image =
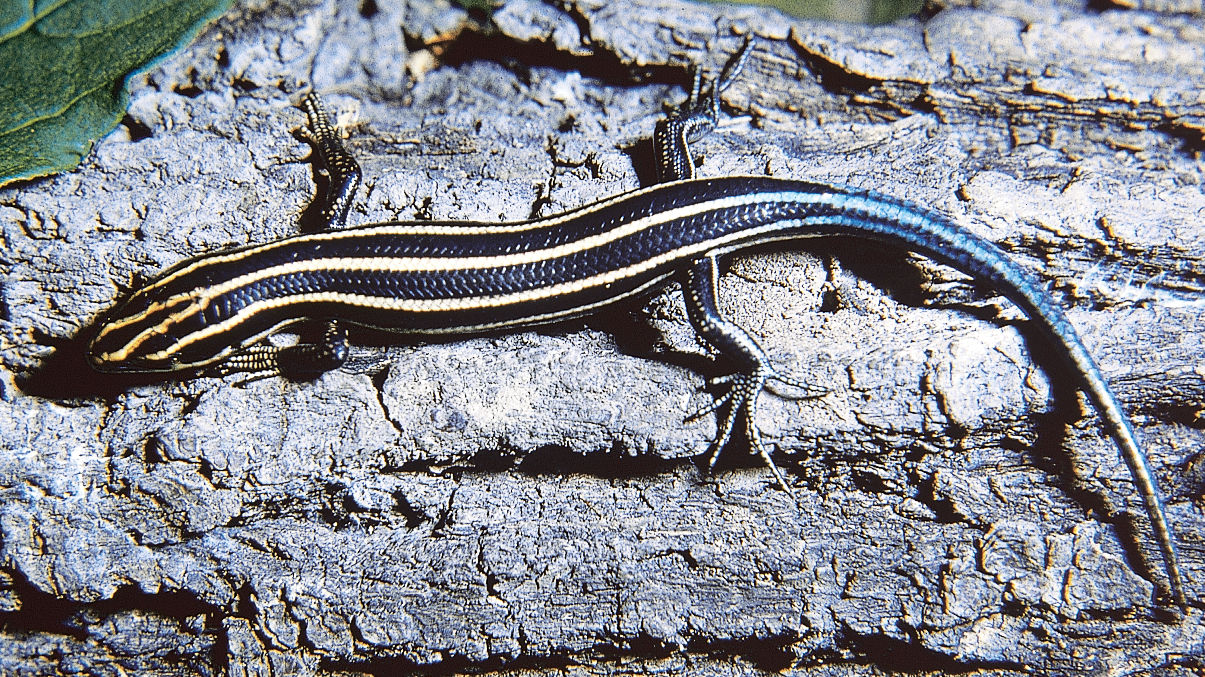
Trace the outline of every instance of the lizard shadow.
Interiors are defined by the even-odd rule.
[[[166,375],[154,373],[101,373],[92,368],[86,358],[88,344],[99,329],[98,322],[85,327],[74,336],[67,338],[40,336],[34,337],[39,345],[50,346],[53,352],[37,366],[16,376],[16,385],[24,394],[44,399],[68,403],[99,400],[110,401],[130,389],[162,382]]]

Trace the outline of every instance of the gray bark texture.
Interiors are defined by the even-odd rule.
[[[1175,674],[1205,667],[1202,535],[1205,479],[1205,229],[1205,27],[1199,3],[962,2],[930,5],[922,17],[875,28],[792,19],[768,9],[650,0],[513,0],[487,14],[444,3],[243,2],[187,48],[133,82],[130,115],[76,171],[0,191],[0,539],[0,674],[456,674],[885,674],[912,673]],[[1190,607],[1182,619],[1152,604],[1163,569],[1131,481],[1117,450],[1014,308],[964,275],[909,253],[853,240],[809,241],[734,260],[721,282],[723,311],[760,338],[776,368],[827,390],[822,398],[764,398],[758,425],[796,492],[782,492],[759,461],[730,448],[712,475],[697,460],[715,434],[714,417],[682,423],[710,399],[701,390],[706,365],[675,289],[566,327],[427,345],[356,332],[352,365],[314,380],[122,379],[92,374],[81,358],[90,327],[140,280],[193,255],[294,234],[316,189],[298,101],[310,87],[325,96],[366,176],[350,224],[428,218],[497,221],[552,214],[653,181],[650,135],[667,102],[681,102],[694,61],[713,73],[750,32],[760,37],[748,68],[724,96],[725,124],[696,145],[699,175],[769,174],[873,189],[942,210],[1040,275],[1065,307],[1144,438],[1182,558]]]

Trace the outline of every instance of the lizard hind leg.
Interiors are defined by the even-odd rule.
[[[718,310],[716,300],[718,264],[714,256],[708,255],[695,260],[680,275],[688,316],[699,337],[715,350],[719,359],[735,366],[733,371],[710,381],[709,385],[718,391],[713,402],[688,417],[688,422],[714,412],[718,414],[718,432],[708,451],[708,469],[714,467],[719,455],[732,439],[738,425],[744,427],[744,437],[750,452],[757,454],[771,471],[780,486],[790,495],[794,493],[762,442],[756,423],[759,397],[771,381],[799,388],[810,398],[824,393],[800,381],[779,376],[769,366],[767,358],[755,339],[740,327],[722,316]]]

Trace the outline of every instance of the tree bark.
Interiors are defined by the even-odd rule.
[[[771,10],[658,0],[547,2],[516,0],[486,13],[438,3],[244,3],[205,31],[195,43],[132,84],[130,116],[77,171],[0,191],[4,312],[0,316],[0,672],[7,674],[149,672],[168,674],[394,674],[401,671],[539,673],[841,674],[928,671],[1123,673],[1201,667],[1205,656],[1201,594],[1205,355],[1202,149],[1205,144],[1205,37],[1198,8],[1112,9],[1064,2],[930,5],[923,17],[876,28],[793,19]],[[1128,473],[1112,443],[1015,308],[956,271],[902,251],[846,239],[805,242],[733,261],[721,282],[723,311],[761,340],[776,368],[824,389],[821,398],[764,398],[758,426],[796,492],[787,496],[758,461],[730,448],[713,475],[697,459],[715,435],[715,419],[681,422],[709,401],[699,367],[706,364],[675,290],[555,328],[422,346],[359,331],[351,366],[312,381],[116,379],[91,373],[81,360],[89,329],[136,282],[190,256],[293,234],[315,192],[298,100],[312,86],[337,114],[366,177],[349,224],[425,218],[494,221],[552,214],[652,182],[650,134],[666,103],[683,100],[692,62],[713,75],[746,34],[759,36],[749,67],[724,95],[725,124],[695,145],[699,175],[766,174],[868,188],[941,210],[1047,280],[1132,417],[1164,491],[1191,603],[1182,620],[1152,606],[1153,584],[1165,575]]]

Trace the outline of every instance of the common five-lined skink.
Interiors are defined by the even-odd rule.
[[[344,148],[316,95],[303,100],[313,144],[332,181],[324,202],[325,231],[206,256],[177,265],[137,291],[106,318],[88,347],[90,363],[100,371],[167,372],[202,369],[315,375],[342,365],[348,353],[345,323],[421,335],[469,334],[521,328],[580,315],[678,279],[695,332],[731,367],[730,375],[714,380],[721,393],[705,412],[718,411],[719,431],[709,451],[712,466],[738,426],[784,488],[791,489],[762,444],[755,423],[759,394],[773,379],[799,385],[774,373],[756,339],[718,313],[716,298],[719,258],[765,243],[837,235],[878,239],[943,262],[986,281],[1020,307],[1043,337],[1056,345],[1122,452],[1146,508],[1165,565],[1168,592],[1179,607],[1185,605],[1181,577],[1158,486],[1125,414],[1072,326],[1034,278],[993,245],[931,210],[870,191],[761,176],[694,179],[688,141],[715,126],[719,115],[718,95],[737,77],[752,47],[748,40],[705,93],[697,71],[687,104],[658,125],[654,139],[662,183],[554,216],[516,223],[398,222],[343,229],[361,175],[357,163]],[[262,340],[282,327],[305,320],[325,321],[323,340],[286,347],[273,346]]]

